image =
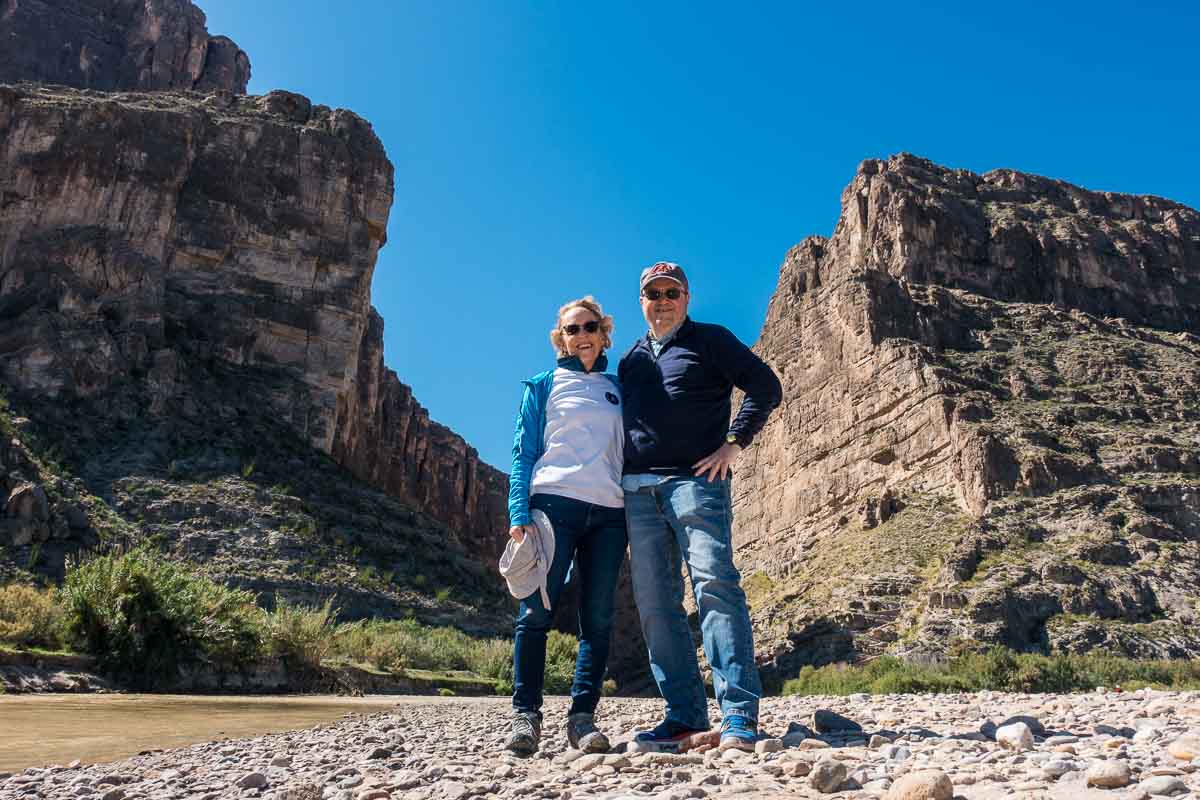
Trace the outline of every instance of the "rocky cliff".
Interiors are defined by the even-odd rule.
[[[188,0],[5,0],[0,7],[0,83],[30,82],[71,86],[105,91],[128,90],[223,90],[244,94],[250,75],[250,61],[229,37],[208,35],[205,14]]]
[[[1200,213],[1162,198],[1096,192],[1006,169],[979,175],[903,155],[864,162],[842,196],[842,214],[832,238],[809,237],[787,254],[757,348],[783,379],[786,400],[736,469],[735,512],[738,558],[745,570],[764,664],[773,676],[792,674],[799,666],[891,652],[942,652],[991,642],[1024,649],[1073,651],[1101,648],[1138,656],[1197,656],[1200,649],[1200,407]]]
[[[27,85],[0,89],[0,381],[19,396],[54,407],[85,400],[100,415],[117,414],[110,399],[136,389],[145,413],[160,418],[218,418],[263,410],[365,481],[440,522],[454,543],[475,555],[496,553],[504,527],[504,476],[484,463],[461,438],[434,422],[382,360],[383,322],[370,306],[370,283],[392,200],[392,168],[369,124],[350,112],[312,105],[305,97],[281,91],[255,98],[226,93],[100,93]],[[155,466],[164,470],[173,459],[160,453]]]

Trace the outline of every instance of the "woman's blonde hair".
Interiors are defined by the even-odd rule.
[[[577,307],[582,307],[596,316],[600,323],[600,332],[602,336],[602,349],[609,349],[612,345],[611,334],[614,326],[612,317],[604,314],[601,306],[591,294],[568,302],[559,309],[555,326],[550,332],[550,341],[559,357],[567,355],[565,347],[565,339],[562,329],[562,317],[570,310]]]

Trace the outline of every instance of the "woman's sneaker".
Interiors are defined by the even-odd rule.
[[[584,711],[568,715],[567,728],[567,735],[570,746],[587,753],[598,753],[607,752],[610,748],[610,743],[607,737],[596,727],[593,714]]]
[[[725,716],[721,727],[719,749],[723,751],[731,749],[737,749],[745,751],[754,751],[758,736],[756,723],[748,718],[741,715]]]
[[[708,732],[704,729],[696,729],[685,726],[668,718],[651,730],[637,733],[631,743],[631,752],[658,752],[677,753],[686,751]]]
[[[541,719],[538,714],[530,712],[515,712],[512,721],[511,731],[505,743],[506,749],[520,755],[531,755],[537,751],[541,732]]]

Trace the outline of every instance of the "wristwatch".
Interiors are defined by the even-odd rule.
[[[742,443],[739,438],[738,434],[731,431],[726,434],[725,438],[725,442],[729,444],[733,444],[742,447]]]

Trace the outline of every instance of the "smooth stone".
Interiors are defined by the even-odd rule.
[[[1200,757],[1200,736],[1192,735],[1185,735],[1174,740],[1168,745],[1167,750],[1172,757],[1182,761],[1191,761]]]
[[[1010,725],[1018,723],[1022,723],[1026,725],[1034,735],[1044,735],[1045,729],[1041,721],[1035,717],[1028,715],[1015,715],[1006,719],[997,726],[997,729]]]
[[[761,739],[755,743],[755,753],[762,755],[778,752],[784,749],[784,744],[780,739],[774,738]]]
[[[850,732],[855,733],[862,733],[862,726],[849,718],[827,709],[819,709],[813,713],[811,724],[812,728],[819,733]]]
[[[1056,735],[1045,738],[1044,745],[1052,748],[1061,745],[1069,745],[1077,743],[1079,741],[1078,737],[1070,735]]]
[[[1126,762],[1118,760],[1095,761],[1087,770],[1085,776],[1087,785],[1102,788],[1119,788],[1129,785],[1132,781],[1131,769]]]
[[[1076,767],[1074,763],[1067,760],[1053,759],[1043,764],[1041,768],[1042,773],[1047,777],[1056,779],[1069,772],[1075,771]]]
[[[456,781],[443,781],[438,784],[437,793],[438,800],[461,800],[471,795],[471,790],[465,785]]]
[[[1167,776],[1154,776],[1138,784],[1138,788],[1151,796],[1171,796],[1188,793],[1189,789],[1184,781],[1177,777]]]
[[[888,790],[887,800],[954,800],[954,785],[945,771],[935,769],[911,772],[895,781]]]
[[[810,786],[822,793],[832,793],[837,791],[847,776],[847,766],[841,762],[831,759],[821,759],[813,767],[808,776]]]
[[[252,772],[242,777],[238,782],[239,787],[250,789],[260,789],[265,788],[268,784],[268,779],[262,772]]]

